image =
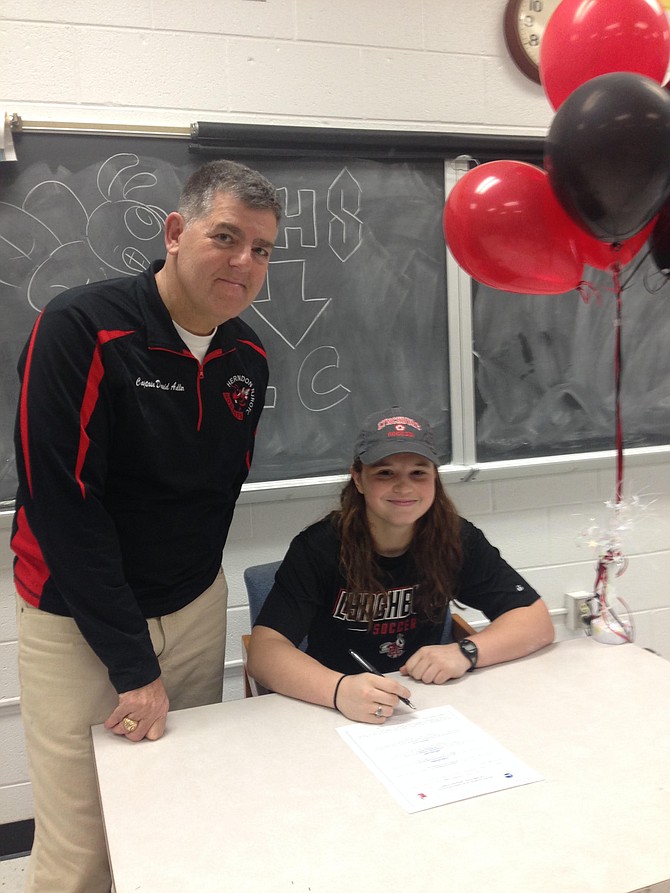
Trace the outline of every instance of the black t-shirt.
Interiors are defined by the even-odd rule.
[[[386,590],[375,595],[374,622],[370,630],[363,596],[350,598],[348,610],[346,583],[339,569],[340,541],[332,521],[323,519],[295,536],[277,573],[275,582],[255,623],[274,629],[298,646],[307,635],[307,652],[321,663],[343,673],[361,672],[360,667],[349,655],[349,649],[355,650],[383,673],[397,671],[421,646],[440,643],[443,626],[419,618],[413,608],[418,575],[411,553],[392,558],[376,556]],[[533,604],[540,596],[520,575],[503,560],[498,550],[488,542],[481,531],[465,519],[461,519],[463,562],[455,595],[462,604],[481,610],[490,621],[512,609]]]

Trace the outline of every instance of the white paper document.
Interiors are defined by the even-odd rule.
[[[385,785],[406,811],[411,813],[488,793],[543,780],[541,775],[531,769],[481,729],[453,708],[447,706],[417,711],[410,715],[396,715],[382,725],[359,723],[338,728],[340,735]]]

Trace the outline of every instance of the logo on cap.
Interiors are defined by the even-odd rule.
[[[394,437],[401,436],[413,438],[415,433],[409,428],[414,428],[418,431],[421,431],[421,426],[416,420],[403,416],[397,416],[395,417],[385,418],[380,421],[377,426],[377,431],[384,431],[387,437]]]

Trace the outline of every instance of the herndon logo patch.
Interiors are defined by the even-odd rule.
[[[252,381],[245,376],[241,375],[234,375],[227,381],[226,386],[228,390],[223,392],[223,396],[231,411],[234,417],[241,421],[245,415],[249,416],[253,409],[255,401],[255,388]]]

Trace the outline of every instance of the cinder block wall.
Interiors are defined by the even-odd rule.
[[[7,51],[0,54],[0,111],[20,114],[25,121],[116,123],[184,127],[197,120],[538,135],[544,135],[554,115],[540,87],[520,75],[506,53],[502,30],[503,0],[480,0],[475,18],[473,0],[191,0],[119,0],[113,5],[101,0],[56,0],[48,6],[36,0],[3,0],[0,16],[0,39]],[[563,592],[592,587],[595,569],[592,553],[577,544],[578,533],[595,518],[604,523],[604,503],[613,490],[614,469],[543,475],[449,486],[461,512],[480,526],[503,553],[544,594],[554,614],[558,638],[567,635],[563,622]],[[666,462],[627,469],[630,488],[656,502],[638,516],[623,545],[630,565],[616,585],[636,613],[639,643],[670,656],[670,474]],[[337,495],[240,504],[224,558],[231,591],[225,699],[242,696],[239,640],[249,626],[242,575],[245,565],[282,557],[292,535],[335,505]],[[31,817],[32,811],[20,723],[16,669],[16,635],[8,537],[11,515],[0,516],[0,803],[0,824]]]

